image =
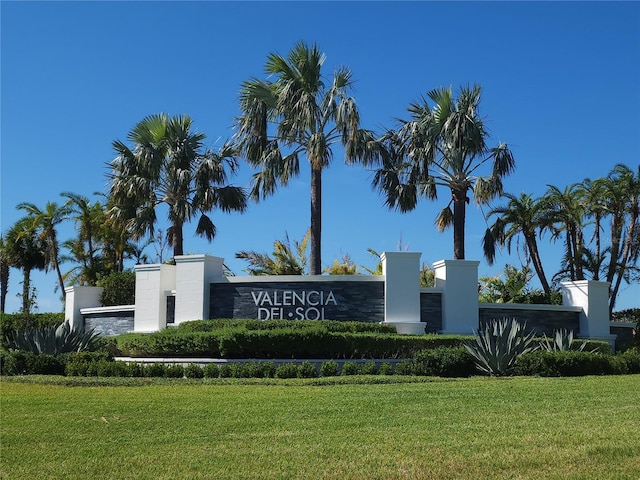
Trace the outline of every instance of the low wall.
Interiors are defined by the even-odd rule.
[[[537,335],[543,335],[552,336],[555,330],[563,329],[572,330],[576,336],[580,336],[580,318],[581,308],[577,307],[552,305],[514,304],[499,304],[479,303],[479,328],[495,319],[510,318],[514,318],[523,323],[526,322],[527,328],[535,331]]]
[[[384,321],[384,282],[374,276],[345,279],[327,276],[319,278],[310,277],[305,281],[301,281],[301,277],[285,278],[280,279],[255,277],[248,279],[241,277],[233,277],[210,284],[209,318],[240,318],[266,320],[278,319],[359,321],[380,323]]]
[[[422,288],[420,291],[420,321],[426,323],[425,329],[426,333],[438,333],[443,329],[442,314],[442,290],[433,288]]]
[[[623,322],[610,322],[610,333],[616,335],[615,346],[616,350],[628,348],[628,347],[633,345],[638,334],[635,323]]]
[[[113,336],[134,331],[134,317],[135,305],[127,306],[103,307],[84,308],[79,311],[84,319],[84,325],[87,330],[91,329],[96,333],[102,336]]]

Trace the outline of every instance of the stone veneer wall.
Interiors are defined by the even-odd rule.
[[[574,308],[549,308],[549,306],[526,305],[519,308],[510,307],[506,304],[491,307],[484,306],[480,303],[479,312],[479,328],[494,319],[510,318],[515,318],[521,322],[526,322],[527,328],[536,331],[536,335],[553,335],[554,330],[564,328],[568,330],[572,330],[576,336],[580,335],[580,330],[579,311]]]
[[[316,310],[323,309],[324,319],[329,320],[375,322],[384,322],[384,281],[324,281],[320,282],[231,282],[211,283],[209,318],[233,318],[264,319],[265,310],[260,318],[258,308],[275,309],[276,318],[297,319],[309,309],[309,319],[316,319]],[[272,305],[274,297],[281,303],[283,291],[292,292],[321,292],[325,301],[331,292],[335,300],[325,305],[302,304],[294,302],[288,297],[287,304]],[[269,295],[270,301],[263,302],[265,293]],[[313,294],[314,304],[320,296]]]
[[[102,336],[113,336],[134,331],[134,311],[121,311],[123,312],[93,313],[83,314],[85,325],[85,329],[91,329]]]
[[[420,321],[426,323],[426,333],[437,333],[442,330],[442,292],[423,292],[420,293]]]

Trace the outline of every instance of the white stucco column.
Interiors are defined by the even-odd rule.
[[[584,281],[570,281],[561,283],[563,299],[563,305],[577,306],[583,309],[580,315],[580,337],[598,340],[608,341],[613,346],[615,342],[616,335],[611,335],[610,330],[609,303],[609,282],[603,282],[582,280]]]
[[[176,267],[176,279],[175,320],[176,324],[186,321],[208,319],[209,315],[210,285],[213,279],[223,277],[223,258],[206,255],[185,255],[175,257]]]
[[[395,324],[398,333],[411,334],[424,334],[426,324],[420,321],[420,287],[419,282],[420,260],[421,253],[417,252],[383,252],[380,256],[382,263],[382,271],[385,278],[385,292],[384,296],[385,308],[385,323]]]
[[[135,295],[134,332],[154,332],[166,328],[166,314],[167,296],[176,288],[176,266],[166,264],[135,265],[136,278]]]
[[[436,287],[443,288],[442,303],[442,333],[451,334],[469,334],[478,329],[479,314],[478,309],[478,261],[458,260],[442,260],[434,263],[434,267]]]
[[[103,291],[103,287],[79,286],[65,287],[65,320],[69,321],[72,328],[84,328],[84,320],[80,312],[82,308],[98,307],[102,306],[100,299]]]

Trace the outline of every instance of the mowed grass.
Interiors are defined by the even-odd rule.
[[[153,381],[143,386],[70,386],[2,380],[0,384],[1,429],[0,474],[1,479],[491,479],[640,479],[640,375],[572,378],[435,379],[401,383],[371,384],[337,383],[320,385],[313,381],[273,381],[245,385],[237,382]]]

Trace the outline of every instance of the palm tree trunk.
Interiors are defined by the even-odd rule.
[[[530,253],[533,264],[535,270],[542,287],[546,295],[550,295],[551,290],[542,266],[541,258],[540,257],[536,239],[535,234],[532,236],[528,234],[525,234],[525,240]]]
[[[176,221],[174,221],[173,226],[173,237],[174,257],[176,256],[183,255],[183,223]]]
[[[8,287],[10,272],[9,264],[5,261],[3,259],[0,263],[0,284],[1,282],[0,291],[0,313],[5,313],[6,299],[8,291]]]
[[[30,317],[31,310],[30,287],[30,269],[25,267],[23,270],[23,276],[22,307],[22,313],[24,313],[27,318]]]
[[[467,197],[466,196],[466,191],[460,190],[452,191],[453,197],[453,204],[454,208],[453,212],[454,242],[454,259],[465,260],[465,226],[466,204]]]
[[[322,168],[311,166],[311,232],[310,239],[311,243],[310,254],[310,266],[309,275],[319,275],[322,273],[321,262],[321,226],[322,210],[321,206],[322,200]]]

